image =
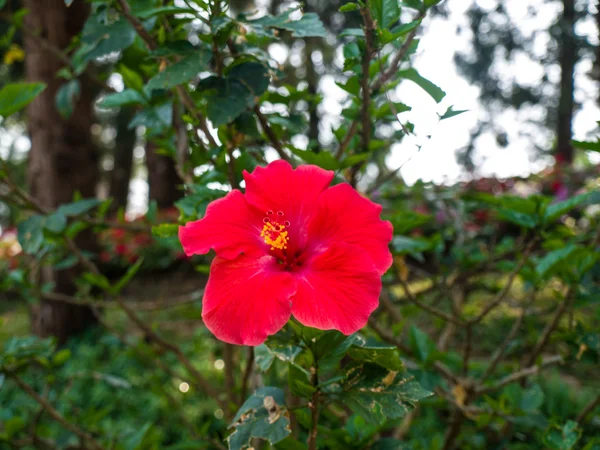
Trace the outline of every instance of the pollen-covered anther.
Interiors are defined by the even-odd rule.
[[[283,224],[276,221],[272,221],[267,218],[263,220],[264,225],[260,235],[264,240],[265,243],[271,246],[270,250],[280,249],[281,250],[287,249],[287,244],[289,240],[288,231],[285,230],[289,225],[288,220]]]

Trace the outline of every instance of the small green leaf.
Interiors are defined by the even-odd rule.
[[[44,228],[48,230],[53,233],[57,234],[63,232],[67,225],[67,218],[61,211],[57,210],[56,212],[48,216],[45,221]]]
[[[571,450],[579,440],[581,436],[581,431],[578,427],[577,423],[573,421],[568,421],[562,428],[554,427],[549,429],[544,436],[544,444],[553,450]]]
[[[450,106],[443,115],[439,116],[440,120],[445,120],[454,117],[463,113],[467,112],[469,110],[455,110],[454,111],[453,106]]]
[[[436,345],[431,338],[417,327],[413,325],[410,330],[410,344],[415,354],[421,362],[426,363],[430,362],[430,361],[437,351]]]
[[[248,445],[252,438],[259,438],[267,440],[273,445],[285,438],[291,433],[290,424],[284,404],[284,393],[281,389],[270,387],[259,388],[250,398],[249,397],[238,411],[230,426],[234,428],[234,432],[227,437],[230,450],[240,450]]]
[[[117,295],[129,282],[137,273],[141,267],[143,263],[143,258],[140,257],[133,265],[129,267],[127,271],[119,280],[114,286],[112,286],[110,290],[113,295]]]
[[[76,201],[68,204],[61,205],[56,211],[59,212],[69,217],[74,217],[79,216],[89,211],[102,203],[102,201],[94,198],[90,198]]]
[[[144,444],[144,439],[152,427],[152,423],[148,422],[135,432],[123,442],[125,450],[141,450],[148,447],[142,447],[143,442]]]
[[[580,194],[566,200],[554,203],[547,206],[544,214],[544,218],[547,223],[550,223],[556,220],[574,208],[579,206],[600,203],[600,191],[593,191],[581,194]]]
[[[14,416],[4,422],[4,431],[9,438],[11,438],[26,428],[26,421],[20,416]]]
[[[440,103],[446,94],[443,90],[436,85],[430,81],[421,76],[415,69],[406,69],[408,70],[399,71],[398,76],[401,78],[407,79],[412,81],[415,83],[428,93],[436,102],[436,103]]]
[[[196,53],[188,55],[179,61],[167,67],[164,71],[160,72],[148,81],[146,85],[145,90],[149,92],[158,89],[170,89],[178,85],[189,82],[193,78],[197,76],[199,72],[207,69],[211,56],[211,52],[202,48],[198,48]]]
[[[404,236],[394,236],[392,243],[392,248],[396,254],[410,254],[414,255],[428,250],[431,248],[431,243],[425,239],[417,238],[412,238]]]
[[[378,28],[386,29],[387,28],[398,20],[400,15],[400,10],[398,0],[370,0],[369,5],[373,19],[377,22]]]
[[[142,94],[136,90],[127,88],[120,92],[106,95],[97,105],[103,108],[108,108],[117,107],[134,104],[147,104],[146,100]]]
[[[63,119],[68,119],[73,113],[80,96],[81,90],[79,79],[73,79],[68,82],[61,85],[56,95],[55,101],[57,110]]]
[[[53,366],[58,367],[62,366],[67,361],[71,358],[71,350],[66,348],[61,350],[54,354],[52,358],[52,362]]]
[[[538,276],[543,278],[552,273],[557,267],[557,266],[566,261],[579,249],[575,244],[569,244],[562,248],[550,252],[540,259],[535,269]]]
[[[349,356],[358,361],[372,363],[393,371],[399,371],[403,370],[403,365],[397,347],[381,344],[373,344],[367,345],[364,340],[354,345],[348,351]]]
[[[544,400],[544,392],[538,383],[534,384],[525,391],[521,399],[520,406],[521,409],[529,412],[538,410],[543,404]]]
[[[18,233],[18,240],[24,252],[28,254],[36,254],[41,247],[44,238],[43,233],[44,223],[45,221],[44,217],[35,214],[24,221],[19,223],[17,227]]]
[[[133,118],[129,124],[130,129],[134,128],[138,126],[143,126],[147,128],[151,134],[159,134],[171,127],[172,121],[173,106],[172,102],[169,102],[159,105],[139,111]]]
[[[290,363],[288,366],[288,384],[292,394],[301,397],[310,398],[316,389],[310,382],[310,374],[305,370],[296,364]]]
[[[0,90],[0,116],[6,117],[21,110],[37,97],[40,93],[44,91],[46,87],[46,83],[10,83],[3,86]]]
[[[340,393],[334,384],[332,396],[339,398],[340,402],[351,409],[371,424],[383,424],[386,420],[400,418],[412,410],[419,401],[431,395],[431,392],[425,390],[416,382],[409,377],[405,377],[395,371],[390,371],[379,366],[367,364],[362,364],[352,367],[348,373],[345,380],[339,385]]]
[[[358,4],[354,3],[348,3],[344,5],[343,5],[339,8],[339,12],[344,12],[342,13],[348,12],[360,10]]]
[[[600,152],[600,139],[595,142],[590,141],[586,142],[584,141],[580,141],[572,140],[572,145],[576,148],[589,151]]]
[[[152,234],[158,237],[165,238],[172,237],[177,235],[179,229],[179,225],[177,224],[164,223],[159,225],[152,227]]]

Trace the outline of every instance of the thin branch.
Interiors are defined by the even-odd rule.
[[[320,391],[318,385],[318,361],[315,359],[315,366],[311,370],[311,383],[315,390],[308,405],[311,413],[311,426],[307,443],[308,450],[317,450],[318,423],[319,417],[319,409]]]
[[[523,306],[521,313],[514,323],[505,339],[493,356],[488,366],[482,375],[479,381],[483,382],[494,372],[509,345],[516,336],[523,322],[529,308],[534,301],[536,296],[534,291],[527,305]]]
[[[387,71],[384,71],[379,78],[373,85],[373,92],[379,91],[385,83],[391,79],[397,72],[400,64],[408,52],[416,36],[418,29],[418,25],[408,34],[404,43],[392,59],[390,66]],[[415,20],[421,20],[423,17],[423,13],[420,13]]]
[[[587,404],[579,414],[576,419],[577,422],[581,424],[585,421],[587,416],[598,406],[600,405],[600,395],[598,395],[598,396]]]
[[[93,450],[105,450],[105,448],[96,441],[90,433],[71,423],[54,408],[46,399],[41,396],[28,384],[13,372],[6,372],[9,377],[24,391],[40,405],[52,418],[66,429],[79,437],[84,444],[89,444]]]
[[[344,138],[341,142],[339,147],[335,155],[335,159],[339,161],[343,156],[348,146],[358,130],[359,121],[355,119],[351,124]]]
[[[563,359],[561,355],[556,355],[543,360],[540,364],[523,369],[508,375],[489,386],[482,386],[476,389],[476,393],[480,395],[495,391],[507,385],[512,383],[539,373],[543,369],[550,366],[563,363]]]
[[[508,279],[503,288],[483,310],[479,315],[470,321],[470,324],[474,325],[480,322],[495,308],[502,302],[512,287],[514,281],[521,270],[527,262],[537,240],[536,239],[532,239],[525,249],[521,258],[521,259],[509,275]]]
[[[248,353],[246,366],[243,377],[242,381],[241,392],[241,402],[245,401],[248,393],[250,379],[253,371],[255,355],[254,354],[254,347],[248,347]]]
[[[254,111],[261,125],[261,127],[269,139],[273,147],[277,152],[280,158],[287,161],[290,159],[284,151],[281,143],[273,131],[264,115],[260,110],[259,104],[254,107]]]
[[[558,325],[563,315],[575,300],[576,289],[570,287],[565,298],[562,302],[551,320],[547,324],[535,345],[525,365],[529,366],[533,364],[546,346],[552,334]]]
[[[363,153],[368,153],[372,132],[372,126],[370,114],[371,98],[371,90],[369,84],[369,75],[371,62],[374,54],[374,35],[376,26],[371,15],[369,7],[366,5],[359,10],[363,18],[365,39],[365,48],[362,56],[361,85],[362,103],[360,115],[361,127],[361,148]],[[358,172],[365,162],[360,162],[351,167],[349,181],[352,186],[356,187]]]
[[[185,305],[197,302],[202,298],[204,290],[200,289],[192,292],[174,297],[167,301],[160,299],[127,303],[136,311],[150,311],[161,310],[179,307]],[[86,297],[81,298],[56,292],[40,292],[39,296],[45,300],[83,306],[87,306],[99,308],[120,308],[118,302],[107,300],[98,300]]]
[[[443,311],[431,306],[425,304],[420,301],[416,297],[411,291],[406,280],[400,279],[400,282],[406,295],[410,302],[414,304],[420,308],[432,314],[458,326],[464,326],[465,324],[460,319],[456,318],[449,314]]]

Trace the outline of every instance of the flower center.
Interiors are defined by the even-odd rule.
[[[285,229],[290,227],[290,222],[286,220],[283,220],[284,214],[282,211],[278,211],[276,215],[271,211],[267,211],[266,216],[263,220],[264,224],[260,235],[266,244],[270,245],[270,250],[280,249],[278,250],[287,250],[289,238],[289,232]]]

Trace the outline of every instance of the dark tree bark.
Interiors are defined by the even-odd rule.
[[[133,116],[133,110],[130,108],[123,107],[116,118],[117,124],[117,137],[114,150],[114,165],[111,173],[110,188],[109,195],[113,200],[111,207],[114,212],[120,208],[126,208],[128,199],[130,178],[131,178],[133,158],[133,151],[136,141],[136,134],[135,129],[130,129],[128,126]]]
[[[182,197],[183,193],[179,186],[183,183],[177,172],[173,159],[165,155],[158,154],[156,145],[149,141],[146,146],[146,162],[148,170],[149,197],[150,201],[156,201],[158,208],[161,209],[172,207],[174,202],[178,200]]]
[[[574,150],[571,143],[572,137],[572,129],[574,105],[574,73],[577,56],[577,45],[575,39],[575,23],[576,19],[575,10],[575,0],[563,0],[563,11],[561,21],[561,36],[559,62],[561,69],[560,96],[558,108],[557,127],[556,133],[557,135],[556,154],[557,163],[570,165],[573,161],[574,155]]]
[[[64,49],[81,30],[89,13],[89,5],[83,1],[77,1],[67,8],[63,0],[24,0],[24,7],[30,11],[25,18],[25,26],[35,33],[25,35],[24,43],[26,52],[26,77],[29,82],[39,81],[47,83],[47,89],[28,107],[28,125],[31,142],[28,165],[28,182],[31,193],[45,208],[54,209],[61,204],[71,202],[76,191],[87,197],[94,197],[98,173],[97,163],[98,157],[92,142],[90,127],[93,122],[93,91],[85,77],[81,79],[81,94],[71,118],[65,120],[60,116],[55,106],[55,96],[63,81],[55,75],[64,65],[53,53],[45,50],[41,40],[47,40],[54,46]],[[42,336],[55,336],[61,344],[71,336],[88,328],[96,320],[91,308],[43,301],[33,321],[34,332]],[[75,292],[74,270],[53,271],[51,267],[46,267],[42,274],[44,281],[52,281],[57,292],[71,295]],[[76,240],[81,249],[93,251],[97,245],[92,233],[81,233]]]

